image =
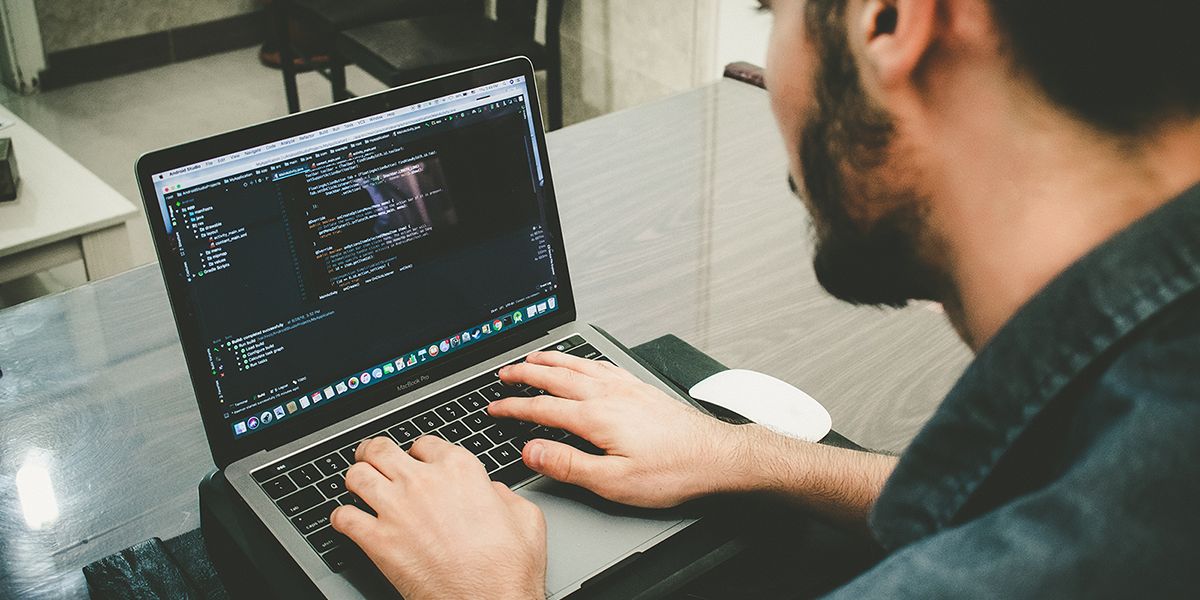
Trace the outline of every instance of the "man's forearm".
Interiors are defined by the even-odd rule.
[[[849,450],[805,442],[784,437],[759,426],[736,426],[738,442],[730,446],[737,449],[727,455],[726,478],[722,479],[720,492],[764,492],[784,497],[832,519],[857,527],[866,527],[866,520],[887,479],[896,466],[897,458],[889,456]]]

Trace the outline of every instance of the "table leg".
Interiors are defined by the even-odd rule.
[[[125,223],[83,235],[80,242],[87,277],[90,282],[126,271],[132,267],[132,257],[128,233]]]
[[[273,0],[271,9],[277,33],[280,56],[280,64],[284,85],[288,113],[292,114],[300,111],[297,81],[297,75],[294,63],[294,56],[290,32],[291,25],[286,4],[289,0]]]
[[[12,255],[0,257],[0,284],[5,283],[81,259],[82,254],[79,242],[73,239],[67,239]]]

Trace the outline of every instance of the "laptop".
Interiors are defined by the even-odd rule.
[[[345,489],[343,476],[360,440],[386,435],[406,449],[420,435],[437,435],[468,449],[484,464],[492,479],[508,485],[543,509],[548,526],[548,598],[566,597],[594,576],[686,529],[695,521],[672,511],[632,511],[532,473],[520,459],[522,445],[541,436],[596,450],[565,431],[491,418],[484,410],[490,401],[539,391],[500,383],[495,371],[535,350],[553,349],[622,366],[680,401],[687,402],[595,329],[577,319],[531,62],[517,57],[146,154],[137,162],[137,176],[199,409],[215,462],[238,495],[323,595],[338,598],[376,596],[390,588],[360,550],[329,527],[329,512],[343,504],[370,508]]]

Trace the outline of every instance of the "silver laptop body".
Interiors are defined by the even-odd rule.
[[[372,565],[356,563],[337,572],[266,489],[268,472],[349,432],[385,426],[405,411],[535,351],[582,338],[591,349],[682,402],[686,401],[595,329],[577,319],[566,265],[531,63],[517,57],[148,154],[138,161],[137,175],[213,456],[232,486],[323,595],[334,598],[380,597],[395,594]],[[548,531],[547,598],[563,598],[600,572],[663,541],[695,522],[674,511],[648,511],[619,506],[576,488],[533,475],[511,485],[544,511]],[[475,276],[487,281],[489,273],[423,267],[425,263],[469,265],[475,246],[455,239],[480,240],[490,261],[500,248],[521,248],[521,238],[499,225],[501,241],[491,241],[488,223],[500,223],[510,211],[493,214],[480,225],[471,225],[473,197],[524,197],[528,178],[536,200],[525,200],[531,240],[530,279],[541,282],[503,304],[500,291],[486,315],[470,302],[474,295],[450,289]],[[421,309],[361,311],[361,305],[346,304],[385,288],[398,303],[413,302],[384,287],[408,280],[442,283],[404,289],[426,302]],[[343,355],[368,352],[365,347],[380,349],[367,365],[326,373]],[[271,313],[294,295],[300,311]],[[292,261],[270,261],[282,245],[290,247]],[[296,471],[278,471],[289,478],[272,486],[294,485]],[[418,340],[412,328],[439,332]],[[359,344],[338,341],[358,330]],[[468,321],[436,329],[460,315]],[[522,265],[510,279],[525,280]],[[502,183],[487,188],[489,176]]]
[[[514,486],[517,493],[537,504],[546,516],[548,539],[547,598],[561,598],[578,589],[582,583],[634,553],[645,551],[691,524],[693,520],[672,511],[645,511],[632,509],[594,498],[570,486],[537,476]],[[245,458],[230,465],[225,471],[228,480],[328,598],[376,597],[387,590],[383,581],[373,573],[332,573],[250,476],[253,471],[359,425],[381,418],[440,390],[508,363],[531,351],[538,350],[575,335],[580,335],[617,364],[671,395],[677,395],[616,346],[586,324],[573,323],[557,329],[547,336],[488,362],[363,413],[324,431],[315,433],[271,451]]]

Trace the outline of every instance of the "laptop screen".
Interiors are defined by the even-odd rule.
[[[558,282],[543,200],[545,181],[527,80],[518,76],[151,175],[167,234],[167,251],[178,254],[181,272],[173,274],[194,310],[192,316],[207,358],[206,381],[234,438],[251,436],[334,403],[352,402],[367,390],[558,310]]]

